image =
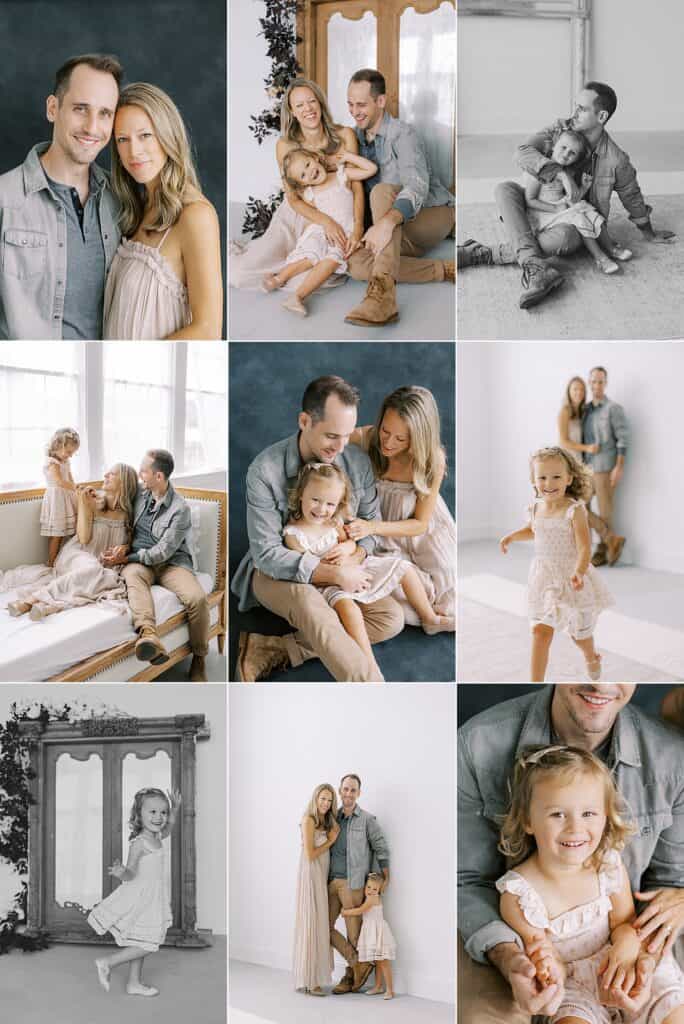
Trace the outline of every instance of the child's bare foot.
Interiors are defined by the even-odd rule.
[[[140,983],[138,984],[128,984],[126,987],[127,994],[148,997],[159,995],[159,991],[157,988]]]
[[[269,293],[275,290],[282,288],[283,284],[276,274],[270,273],[263,277],[261,285],[262,291]]]
[[[287,301],[282,304],[282,308],[305,318],[308,314],[306,307],[301,300],[296,294],[293,294]]]
[[[393,999],[394,997],[394,992],[391,990],[387,990],[389,991],[386,991],[383,998],[386,1000]]]
[[[440,616],[435,613],[433,618],[427,621],[423,620],[421,623],[423,630],[427,635],[435,635],[442,632],[455,632],[455,617],[451,616]]]
[[[7,609],[11,617],[17,617],[30,612],[31,606],[29,603],[21,601],[14,601],[7,604]]]
[[[101,986],[105,991],[109,992],[110,988],[110,980],[111,969],[105,960],[95,959],[95,964],[98,976],[98,979]]]
[[[364,993],[367,995],[376,995],[383,994],[384,990],[381,986],[376,985],[376,986],[369,990]]]

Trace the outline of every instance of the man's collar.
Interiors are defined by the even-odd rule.
[[[26,195],[35,193],[50,188],[46,173],[39,158],[47,151],[51,144],[50,142],[43,142],[35,145],[28,154],[23,165],[24,187]],[[91,192],[95,194],[108,185],[108,177],[106,171],[93,161],[89,168],[90,172],[89,179]]]
[[[161,499],[157,500],[154,496],[151,490],[147,489],[146,494],[146,503],[155,502],[158,509],[164,507],[168,507],[172,500],[174,492],[173,488],[170,482],[164,495]]]
[[[357,816],[360,814],[360,809],[358,803],[355,805],[351,815],[348,817]],[[338,813],[338,819],[345,817],[344,810],[343,806],[340,806]]]
[[[390,116],[386,110],[372,136],[369,136],[367,132],[364,132],[364,136],[367,143],[371,143],[379,136],[384,136],[386,133],[390,123]]]

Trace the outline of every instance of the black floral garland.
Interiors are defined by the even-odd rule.
[[[267,42],[267,55],[272,61],[271,71],[264,81],[267,94],[274,102],[257,115],[251,115],[249,128],[259,145],[269,135],[280,131],[280,101],[288,85],[302,70],[296,59],[296,46],[301,40],[296,33],[296,15],[302,8],[301,0],[265,0],[266,16],[259,19],[261,30],[259,34],[264,36]],[[264,234],[269,225],[273,215],[284,197],[281,190],[264,200],[249,195],[242,227],[243,234],[257,238]]]

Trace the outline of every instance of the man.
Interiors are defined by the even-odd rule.
[[[331,944],[346,961],[348,965],[345,974],[333,990],[334,995],[360,991],[373,969],[373,963],[358,963],[357,946],[362,923],[361,916],[345,917],[347,939],[334,927],[342,910],[357,907],[363,903],[366,879],[369,873],[379,868],[384,877],[383,892],[389,883],[389,851],[387,843],[375,817],[359,807],[357,802],[361,792],[361,781],[358,775],[350,774],[341,779],[339,791],[341,806],[337,815],[340,831],[330,851],[328,896]]]
[[[625,538],[612,533],[614,495],[624,473],[624,465],[630,438],[628,426],[623,407],[606,396],[607,370],[598,365],[589,372],[589,384],[592,397],[585,407],[582,424],[583,443],[587,445],[600,444],[597,454],[584,453],[583,458],[593,469],[594,493],[597,499],[599,517],[607,526],[608,536],[601,536],[592,558],[592,565],[598,566],[615,564],[623,549]]]
[[[631,160],[604,129],[617,106],[617,97],[611,86],[590,80],[579,94],[574,115],[569,120],[560,120],[529,139],[516,150],[516,161],[520,168],[543,183],[552,181],[560,171],[572,202],[578,201],[582,176],[587,174],[592,182],[586,198],[608,222],[612,191],[616,191],[631,220],[640,230],[645,240],[660,243],[672,242],[675,236],[672,231],[654,231],[650,219],[651,207],[644,201]],[[498,211],[508,239],[508,245],[491,248],[471,239],[458,249],[458,268],[477,264],[518,263],[522,269],[522,290],[519,306],[526,309],[539,303],[565,280],[560,273],[545,262],[548,257],[568,255],[584,247],[576,226],[565,224],[551,225],[535,236],[528,218],[524,190],[517,182],[509,181],[498,185],[495,194]],[[569,128],[580,132],[586,140],[588,153],[585,159],[572,169],[572,177],[550,159],[553,146],[560,133]]]
[[[157,632],[151,587],[155,582],[173,592],[184,606],[189,618],[190,645],[193,653],[190,671],[190,681],[207,681],[205,659],[208,652],[209,610],[206,596],[195,574],[188,540],[191,526],[191,515],[189,505],[174,489],[169,479],[175,467],[171,453],[162,449],[150,449],[143,458],[139,473],[142,486],[138,488],[133,507],[133,534],[129,553],[120,547],[105,551],[101,559],[104,566],[124,565],[121,574],[125,580],[135,628],[140,635],[135,648],[136,658],[158,665],[168,660],[168,654]]]
[[[310,552],[302,554],[283,545],[282,531],[289,518],[288,493],[295,485],[300,468],[307,462],[336,463],[348,476],[352,485],[351,516],[366,519],[380,519],[379,504],[372,465],[366,453],[357,445],[347,446],[356,423],[359,392],[339,376],[325,376],[312,381],[304,392],[297,433],[263,450],[250,465],[247,474],[247,524],[250,546],[230,585],[242,611],[260,604],[286,619],[298,631],[279,638],[246,633],[240,634],[237,678],[246,682],[265,678],[278,667],[297,666],[307,659],[318,656],[337,681],[371,681],[371,670],[361,649],[347,634],[334,610],[329,606],[318,587],[332,584],[352,592],[366,587],[370,579],[363,569],[363,559],[375,551],[376,537],[361,539],[355,555],[346,557],[341,566],[325,562]],[[391,596],[360,606],[370,641],[374,643],[391,638],[403,629],[404,619],[400,605]]]
[[[641,899],[646,889],[655,891],[656,914],[643,945],[647,946],[638,966],[645,995],[627,998],[623,1008],[632,1010],[648,998],[655,955],[669,950],[684,922],[682,862],[684,857],[684,783],[681,735],[628,705],[636,687],[631,684],[564,684],[542,688],[495,706],[469,720],[459,731],[458,752],[459,817],[458,894],[459,928],[464,946],[459,948],[459,1020],[464,1024],[530,1024],[531,1014],[552,1015],[560,1002],[558,985],[542,988],[516,934],[500,918],[494,881],[506,871],[505,859],[497,850],[501,817],[507,810],[508,787],[516,757],[525,746],[560,743],[592,751],[608,765],[638,827],[622,854],[636,899]],[[650,902],[634,923],[641,928],[650,914]]]
[[[24,164],[0,176],[0,234],[2,253],[0,280],[0,339],[101,339],[105,279],[121,236],[117,224],[119,205],[112,192],[106,172],[93,162],[110,139],[123,71],[116,57],[90,53],[69,60],[57,71],[54,92],[47,99],[47,120],[53,124],[52,143],[38,143],[29,153]]]
[[[348,87],[348,108],[355,122],[360,154],[378,165],[378,174],[364,182],[368,229],[349,260],[349,271],[354,278],[369,281],[365,299],[346,316],[346,321],[364,326],[379,326],[398,319],[396,300],[396,282],[455,281],[454,261],[419,258],[424,252],[454,233],[455,199],[432,172],[425,146],[413,127],[392,117],[386,110],[386,84],[381,72],[371,69],[361,69],[353,75]]]

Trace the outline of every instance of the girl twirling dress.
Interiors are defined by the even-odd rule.
[[[542,898],[526,879],[512,869],[495,882],[499,893],[510,892],[518,898],[520,910],[532,927],[549,932],[556,951],[566,966],[565,994],[561,1006],[550,1020],[552,1024],[568,1016],[578,1017],[589,1024],[616,1024],[624,1019],[619,1010],[600,1005],[598,970],[610,941],[609,916],[612,908],[610,895],[621,889],[621,858],[616,850],[607,850],[598,873],[599,896],[550,920]],[[630,1024],[660,1024],[674,1008],[684,1005],[684,975],[671,955],[662,958],[654,973],[651,999],[638,1015],[630,1018]]]
[[[132,841],[143,845],[143,853],[138,862],[135,878],[125,881],[93,909],[87,918],[88,922],[99,935],[110,931],[118,946],[127,947],[134,946],[153,953],[159,949],[172,922],[168,876],[168,858],[165,841],[159,848],[152,847],[143,835]]]
[[[531,625],[539,623],[564,631],[575,639],[587,639],[593,635],[599,613],[614,603],[612,596],[593,566],[589,564],[582,589],[574,590],[570,581],[577,563],[577,550],[574,537],[573,516],[586,507],[584,502],[574,500],[563,516],[555,517],[536,516],[537,508],[542,502],[538,500],[528,508],[530,526],[534,534],[535,555],[529,571],[528,586],[528,612]]]

